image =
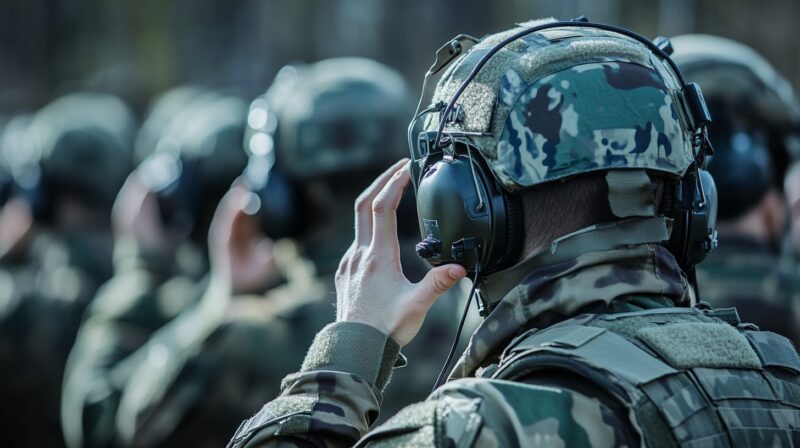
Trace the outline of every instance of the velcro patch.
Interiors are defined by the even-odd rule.
[[[646,327],[637,331],[636,336],[661,355],[673,367],[681,369],[702,367],[711,368],[728,368],[761,369],[761,363],[757,355],[743,335],[733,327],[727,324],[697,323],[681,323],[662,326]]]

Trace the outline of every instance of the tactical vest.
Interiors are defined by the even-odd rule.
[[[622,405],[628,415],[620,417],[630,421],[645,446],[733,447],[800,446],[800,359],[790,340],[774,333],[759,331],[753,325],[740,323],[735,309],[712,310],[667,308],[628,313],[599,315],[582,315],[542,330],[532,330],[516,338],[504,352],[501,362],[489,375],[493,378],[523,382],[532,376],[568,374],[575,375]]]

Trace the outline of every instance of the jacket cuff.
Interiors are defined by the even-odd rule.
[[[328,325],[318,333],[308,352],[301,368],[301,372],[325,370],[349,373],[358,376],[377,388],[381,391],[388,382],[393,368],[405,360],[399,353],[400,347],[392,338],[371,326],[365,324],[353,322],[337,322]]]

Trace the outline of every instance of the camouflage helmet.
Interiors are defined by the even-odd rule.
[[[134,155],[135,164],[138,164],[152,154],[163,137],[170,138],[167,134],[176,118],[184,111],[196,105],[201,101],[210,97],[212,92],[197,86],[186,85],[174,88],[160,95],[152,102],[145,119],[136,136]]]
[[[800,156],[800,104],[790,83],[774,69],[767,60],[750,47],[735,41],[717,36],[695,34],[674,37],[672,41],[674,49],[673,60],[678,63],[687,78],[700,84],[707,102],[711,104],[716,103],[724,107],[731,113],[748,114],[747,119],[757,119],[776,131],[782,132],[786,149],[796,156]]]
[[[24,188],[30,188],[42,181],[76,189],[92,199],[110,203],[131,169],[131,148],[135,122],[131,111],[120,99],[109,95],[93,93],[76,93],[59,98],[46,106],[34,115],[25,132],[24,150],[16,146],[4,145],[5,156],[16,182]]]
[[[137,171],[144,184],[152,191],[158,194],[160,212],[164,222],[182,233],[190,234],[203,243],[214,208],[235,179],[245,167],[247,158],[242,145],[247,107],[245,102],[235,97],[218,94],[206,94],[193,101],[179,113],[163,132],[153,153],[143,161]]]
[[[595,171],[620,170],[649,170],[680,178],[695,161],[695,147],[690,128],[689,112],[681,98],[681,84],[677,74],[641,42],[623,34],[577,25],[547,29],[524,36],[503,47],[492,56],[459,98],[443,130],[456,140],[462,140],[480,152],[494,175],[505,189],[512,192],[526,190],[541,184]],[[481,58],[497,44],[526,28],[554,21],[545,19],[525,23],[507,31],[485,37],[450,65],[435,88],[434,101],[447,103]],[[440,111],[427,116],[425,131],[437,131]]]
[[[675,51],[673,58],[680,66],[687,79],[700,84],[715,122],[709,129],[709,138],[716,149],[707,166],[719,186],[720,219],[728,220],[736,219],[755,207],[771,188],[782,189],[782,179],[791,155],[800,156],[800,106],[789,83],[759,54],[745,45],[725,38],[707,35],[684,35],[673,38]]]
[[[383,167],[404,155],[403,132],[411,109],[407,87],[398,72],[375,61],[359,58],[335,58],[325,60],[306,66],[287,66],[282,69],[264,96],[255,100],[250,107],[245,147],[252,154],[267,154],[275,149],[282,169],[291,177],[306,178],[344,171]]]

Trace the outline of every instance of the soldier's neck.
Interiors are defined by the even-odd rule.
[[[510,268],[490,275],[480,281],[479,288],[486,304],[490,308],[502,299],[514,288],[533,270],[540,267],[557,264],[577,257],[585,253],[610,250],[621,246],[657,242],[668,239],[665,221],[661,218],[652,218],[627,220],[606,224],[594,225],[563,236],[553,241],[550,247],[531,256]]]

